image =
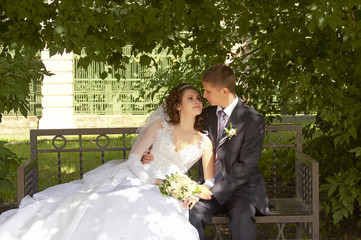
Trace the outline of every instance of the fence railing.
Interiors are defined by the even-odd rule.
[[[28,99],[29,103],[29,107],[28,116],[38,116],[38,117],[42,116],[42,91],[41,89],[42,83],[40,80],[35,82],[30,82],[29,87],[29,95]],[[10,116],[21,115],[21,113],[19,112],[9,111],[11,112],[6,113],[5,111],[4,116]]]
[[[152,75],[152,71],[150,67],[143,66],[138,62],[136,58],[131,56],[130,46],[124,48],[124,53],[130,56],[130,62],[124,65],[124,69],[115,70],[111,67],[103,63],[93,62],[85,69],[78,66],[78,58],[76,55],[73,60],[74,66],[73,77],[74,75],[74,114],[81,115],[143,115],[147,114],[154,109],[153,99],[149,98],[149,94],[144,95],[140,95],[139,86],[142,80]],[[164,54],[159,54],[156,58],[159,67],[163,69],[171,64],[170,57]],[[108,71],[108,75],[104,80],[100,76],[103,71]],[[120,77],[119,81],[116,76]]]

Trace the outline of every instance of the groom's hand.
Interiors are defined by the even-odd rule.
[[[201,187],[201,192],[196,195],[199,198],[205,200],[211,200],[212,196],[210,191],[209,188],[203,185],[199,185],[200,189]]]
[[[148,164],[152,162],[153,160],[153,156],[154,155],[150,154],[150,149],[148,149],[144,155],[142,157],[141,162],[144,164]]]

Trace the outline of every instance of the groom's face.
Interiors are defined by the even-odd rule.
[[[224,100],[224,95],[223,88],[219,87],[216,86],[210,83],[206,82],[203,81],[204,90],[203,97],[207,99],[209,103],[213,106],[218,105],[222,105],[222,104]]]

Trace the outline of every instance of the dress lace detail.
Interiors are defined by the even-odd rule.
[[[176,146],[174,145],[172,131],[174,127],[163,120],[162,124],[163,128],[161,132],[160,140],[159,142],[155,141],[153,149],[159,147],[159,152],[163,154],[163,156],[156,156],[163,160],[161,162],[154,161],[154,167],[159,168],[161,171],[156,174],[159,178],[165,178],[165,176],[176,172],[181,173],[185,173],[193,166],[195,162],[201,158],[203,151],[201,147],[204,139],[204,137],[197,143],[188,145],[187,147],[176,150]],[[156,160],[156,157],[153,158]]]
[[[200,148],[202,151],[203,152],[207,147],[207,141],[211,141],[210,140],[208,136],[208,135],[203,133],[202,135],[202,139],[200,143]]]

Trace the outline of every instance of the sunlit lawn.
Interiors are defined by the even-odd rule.
[[[58,184],[58,153],[41,153],[38,155],[39,181],[39,189],[40,191],[48,187]],[[61,161],[61,180],[63,184],[80,178],[80,153],[72,153],[66,152],[61,154],[60,163]],[[101,165],[102,163],[102,159],[101,152],[83,152],[82,158],[83,174]],[[22,158],[22,162],[24,162],[30,158],[30,146],[29,142],[24,144],[11,144],[6,146],[18,155],[18,157]],[[124,159],[123,152],[109,151],[111,152],[105,152],[104,157],[105,162],[116,159]],[[38,145],[38,149],[54,149],[51,142],[47,141],[41,141]],[[108,147],[120,147],[122,144],[122,140],[118,138],[112,138]],[[94,141],[84,141],[82,148],[99,148]],[[65,149],[79,148],[79,143],[76,141],[71,141],[66,144]],[[132,137],[128,136],[126,139],[126,144],[130,146]],[[105,145],[105,139],[98,142],[101,145]],[[56,145],[59,146],[63,144],[63,142],[57,142]]]

